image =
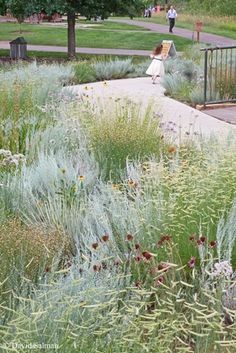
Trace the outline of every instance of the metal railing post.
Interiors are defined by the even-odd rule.
[[[204,106],[206,105],[207,99],[207,71],[208,65],[207,67],[208,63],[208,51],[206,48],[205,52],[205,56],[204,71]]]

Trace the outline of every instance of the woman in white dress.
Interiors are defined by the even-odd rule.
[[[165,71],[164,70],[164,64],[163,62],[164,58],[162,55],[162,47],[163,49],[162,43],[155,48],[150,56],[152,59],[152,61],[146,72],[146,74],[152,76],[152,83],[155,84],[156,78],[164,76]]]

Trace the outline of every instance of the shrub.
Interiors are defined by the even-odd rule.
[[[95,81],[95,79],[96,73],[94,68],[91,64],[90,62],[82,62],[74,65],[74,78],[73,80],[75,84],[77,84],[91,82]]]
[[[168,74],[163,77],[162,82],[163,86],[166,90],[165,94],[169,95],[174,98],[177,99],[184,101],[188,101],[190,92],[193,86],[193,84],[188,81],[182,74],[178,73],[173,73],[175,74]]]
[[[105,80],[123,78],[134,71],[134,67],[131,59],[121,60],[115,59],[117,60],[112,60],[105,62],[98,62],[93,64],[92,66],[96,73],[96,79],[99,80]]]

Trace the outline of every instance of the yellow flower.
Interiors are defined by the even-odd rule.
[[[79,181],[84,181],[85,177],[82,175],[81,175],[78,177]]]
[[[136,187],[137,186],[137,182],[136,182],[131,179],[129,179],[128,184],[129,187]]]
[[[168,152],[171,153],[175,153],[176,151],[176,147],[174,146],[169,146],[168,148]]]
[[[87,90],[90,88],[87,86],[85,86],[84,89]]]
[[[119,185],[117,184],[112,184],[112,189],[115,190],[119,190]]]

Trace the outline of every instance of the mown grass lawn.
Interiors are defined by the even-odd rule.
[[[67,52],[53,52],[31,51],[27,51],[27,57],[32,60],[35,59],[40,61],[44,61],[49,63],[54,62],[61,62],[68,61],[68,56]],[[124,60],[130,58],[130,56],[120,55],[114,55],[108,54],[110,55],[100,54],[91,54],[77,53],[76,56],[76,60],[80,61],[103,61],[105,62],[113,59],[117,59]],[[138,64],[148,59],[144,56],[132,56],[132,61],[134,64]],[[0,49],[0,58],[3,58],[10,57],[10,50],[6,49]]]
[[[130,49],[151,50],[156,43],[164,39],[169,40],[173,39],[172,35],[166,34],[166,35],[145,31],[129,31],[127,34],[127,30],[121,31],[113,31],[109,29],[105,30],[96,30],[87,28],[85,29],[77,29],[76,34],[77,46],[83,47],[100,48],[115,48]],[[22,34],[19,33],[19,25],[12,23],[0,23],[0,41],[9,41],[14,39],[19,36],[23,36],[26,40],[28,44],[44,45],[67,46],[67,31],[66,27],[45,25],[25,24],[22,25]],[[181,51],[192,42],[187,39],[179,37],[175,37],[175,45],[177,50]]]
[[[103,30],[126,30],[137,31],[135,30],[142,31],[148,31],[148,29],[137,26],[126,24],[123,25],[122,23],[105,21],[98,22],[85,20],[83,19],[79,19],[78,23],[77,21],[77,26],[79,26],[90,29],[93,29],[98,30],[96,29]],[[47,23],[44,24],[47,25]]]

